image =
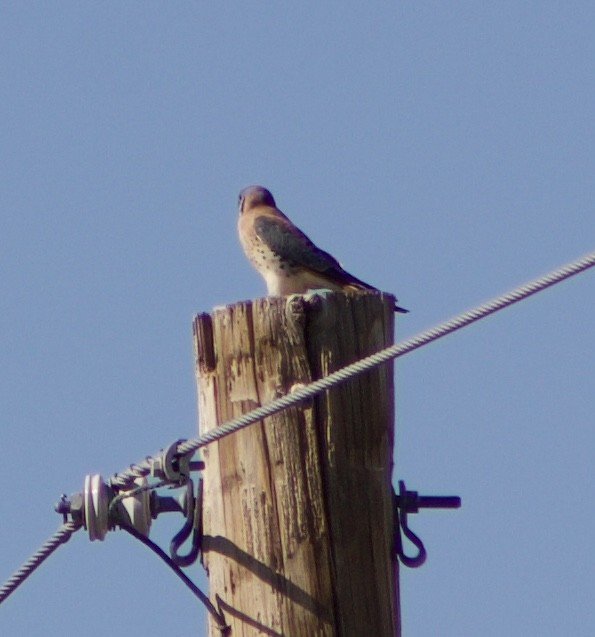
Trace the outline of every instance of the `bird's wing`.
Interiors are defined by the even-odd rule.
[[[261,215],[254,219],[254,229],[258,238],[266,244],[268,248],[292,265],[299,266],[324,274],[331,276],[343,271],[338,261],[328,253],[320,249],[302,232],[287,220]]]
[[[292,265],[305,268],[316,272],[340,285],[344,285],[361,289],[376,289],[345,271],[333,256],[317,247],[307,236],[290,222],[284,215],[279,218],[266,215],[259,215],[254,220],[254,230],[258,238],[266,244],[270,250]],[[395,304],[395,311],[405,313],[409,311]]]

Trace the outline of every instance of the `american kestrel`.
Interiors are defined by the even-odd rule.
[[[271,193],[262,186],[249,186],[239,193],[239,213],[238,228],[240,240],[247,257],[264,279],[270,296],[280,296],[294,294],[304,294],[311,290],[324,288],[336,291],[365,290],[377,290],[374,287],[358,279],[344,270],[335,258],[319,248],[278,209]],[[395,305],[395,311],[408,312],[403,308]]]

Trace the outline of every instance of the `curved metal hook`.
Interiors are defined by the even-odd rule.
[[[173,538],[170,543],[170,554],[174,562],[181,567],[185,567],[189,566],[195,562],[200,552],[202,536],[202,478],[198,482],[198,490],[196,498],[194,496],[194,487],[192,479],[188,479],[186,483],[186,521],[183,527]],[[192,543],[188,553],[184,555],[179,553],[180,548],[187,540],[192,533]]]
[[[402,509],[397,509],[398,523],[399,527],[396,534],[396,551],[401,562],[406,566],[410,568],[416,568],[421,566],[426,561],[427,553],[424,545],[420,538],[408,527],[407,518],[407,513]],[[413,556],[409,556],[404,552],[401,534],[401,530],[407,538],[418,550],[417,554]]]
[[[426,561],[427,553],[423,543],[419,537],[408,527],[407,512],[417,512],[419,507],[418,502],[418,493],[407,491],[404,480],[399,480],[399,495],[394,494],[395,504],[395,513],[397,518],[396,541],[396,552],[401,562],[406,566],[410,568],[415,568],[419,567]],[[407,538],[418,550],[417,554],[413,556],[408,556],[404,551],[401,531]]]
[[[200,552],[202,536],[202,478],[198,482],[198,492],[194,498],[194,484],[189,478],[186,484],[186,521],[181,529],[174,536],[169,545],[169,551],[173,561],[179,566],[184,567],[189,566],[195,562]],[[189,538],[192,533],[192,544],[189,551],[184,555],[180,554],[180,549],[184,543]]]
[[[421,539],[408,528],[407,513],[417,513],[420,508],[459,508],[462,500],[457,496],[420,496],[417,491],[407,491],[404,481],[399,480],[399,494],[394,494],[395,512],[397,524],[395,531],[395,537],[396,553],[403,564],[412,568],[419,567],[425,562],[427,554]],[[417,555],[408,557],[404,552],[401,531],[418,550]]]

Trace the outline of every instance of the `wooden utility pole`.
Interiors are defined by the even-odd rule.
[[[393,453],[393,367],[391,362],[359,376],[299,405],[246,428],[204,448],[204,515],[203,562],[208,574],[210,599],[218,602],[234,637],[262,635],[292,637],[399,637],[398,576],[393,543],[392,457]],[[201,434],[258,406],[291,392],[293,387],[310,382],[393,343],[394,297],[373,292],[353,295],[339,293],[312,297],[266,298],[223,307],[195,317],[194,330],[199,406],[199,430]],[[220,632],[209,617],[209,636],[220,637]]]

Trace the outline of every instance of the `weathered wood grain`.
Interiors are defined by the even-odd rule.
[[[398,635],[397,574],[392,554],[392,509],[393,377],[391,364],[360,376],[304,404],[266,419],[205,448],[203,563],[208,573],[211,599],[219,598],[233,636],[282,635],[289,637],[364,636],[392,637]],[[323,297],[268,298],[217,308],[211,315],[199,314],[194,321],[196,368],[199,398],[199,429],[201,433],[291,391],[294,385],[307,383],[393,342],[394,298],[389,295],[336,293]],[[220,635],[216,627],[211,624],[210,635]]]

